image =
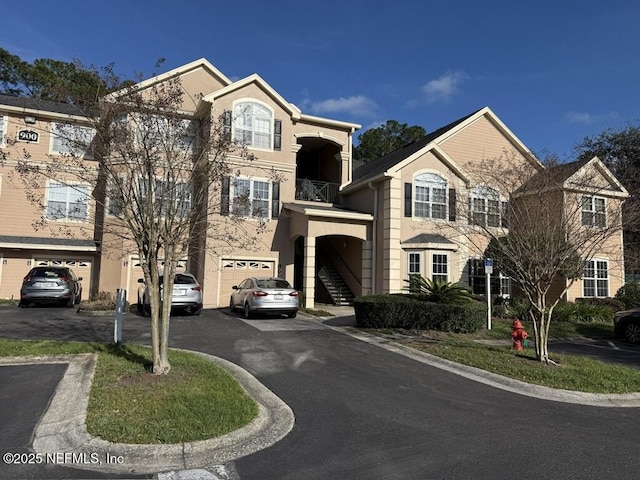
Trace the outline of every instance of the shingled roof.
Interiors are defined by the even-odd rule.
[[[431,142],[477,113],[480,109],[447,125],[440,128],[420,139],[410,143],[358,168],[353,175],[353,183],[359,183],[370,179],[388,170],[416,152],[428,145]]]
[[[83,116],[87,114],[76,106],[66,103],[27,97],[22,97],[4,94],[0,94],[0,105],[6,105],[14,107],[22,108],[26,110],[32,110],[57,113],[78,116]]]

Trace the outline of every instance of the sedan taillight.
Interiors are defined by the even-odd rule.
[[[298,291],[294,291],[290,293],[289,296],[297,296],[299,295]]]
[[[253,291],[252,294],[253,297],[260,297],[267,296],[268,294],[267,292],[261,291]]]
[[[197,287],[193,287],[190,289],[196,291],[200,291],[202,290],[201,286],[195,286]]]

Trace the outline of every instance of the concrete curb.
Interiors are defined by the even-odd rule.
[[[635,408],[640,408],[640,393],[616,394],[601,394],[587,393],[541,386],[531,384],[499,375],[477,368],[456,363],[400,344],[394,341],[356,330],[352,327],[341,327],[328,325],[323,323],[326,327],[348,335],[365,342],[405,356],[415,360],[490,386],[521,395],[552,401],[598,407]],[[326,316],[323,320],[327,320]]]
[[[8,358],[0,359],[0,365],[21,365],[43,363],[65,363],[70,366],[58,385],[47,411],[36,427],[33,444],[36,453],[56,455],[62,452],[71,452],[75,455],[65,462],[65,466],[111,473],[155,473],[163,471],[203,468],[231,461],[271,446],[288,434],[294,426],[293,410],[244,369],[225,360],[198,352],[191,352],[214,362],[229,372],[258,404],[259,414],[248,426],[214,439],[176,444],[144,445],[111,443],[89,435],[86,429],[86,410],[97,357],[93,354],[66,356]]]

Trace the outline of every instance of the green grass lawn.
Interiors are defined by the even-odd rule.
[[[367,332],[392,338],[395,341],[436,356],[530,383],[556,388],[595,393],[625,393],[640,392],[640,368],[636,368],[602,362],[581,356],[560,354],[553,352],[553,344],[549,346],[550,358],[556,363],[547,365],[536,361],[533,345],[520,352],[513,351],[511,344],[511,320],[493,319],[491,331],[485,329],[472,334],[458,334],[429,331],[411,331],[391,329],[366,329]],[[612,338],[612,323],[582,323],[559,322],[550,324],[550,338]],[[525,329],[533,337],[533,326],[525,321]],[[504,344],[496,344],[498,340],[503,340]]]
[[[256,417],[258,409],[256,404],[226,371],[200,356],[180,351],[170,351],[169,361],[172,367],[168,375],[158,376],[149,373],[152,364],[150,348],[128,344],[117,350],[111,345],[95,343],[47,341],[23,341],[0,339],[0,356],[13,356],[97,353],[98,359],[87,411],[87,429],[90,434],[112,442],[147,444],[176,443],[201,440],[220,436],[244,426]]]

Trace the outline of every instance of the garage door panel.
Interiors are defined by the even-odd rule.
[[[239,284],[247,277],[263,277],[274,276],[275,272],[275,260],[227,259],[222,259],[221,264],[220,289],[219,291],[218,306],[224,306],[228,304],[231,293],[233,291],[232,287]]]

